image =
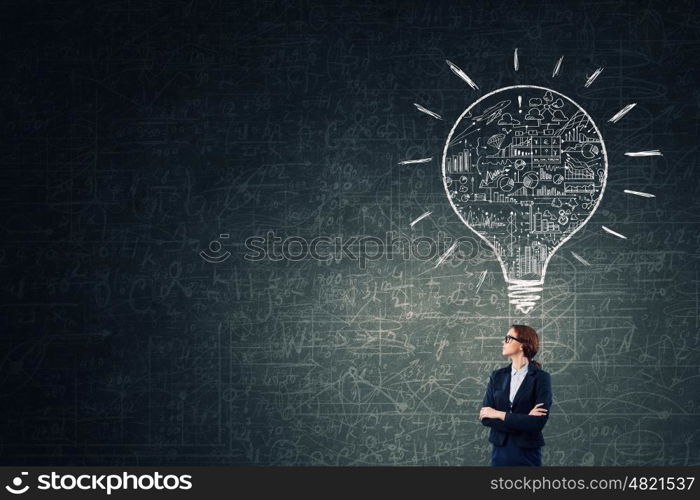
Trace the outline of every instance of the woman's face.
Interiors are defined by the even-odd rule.
[[[522,350],[522,345],[520,342],[510,339],[508,343],[502,340],[502,356],[511,356],[516,354]],[[506,334],[519,339],[519,334],[512,328]]]

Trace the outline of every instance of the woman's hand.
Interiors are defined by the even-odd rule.
[[[538,405],[537,403],[529,413],[529,415],[536,416],[543,416],[547,414],[548,410],[545,408],[539,408],[539,406],[541,406],[545,403],[539,403]]]
[[[482,420],[484,418],[492,418],[504,420],[505,418],[505,412],[496,410],[496,409],[489,407],[482,407],[479,416],[479,420]]]

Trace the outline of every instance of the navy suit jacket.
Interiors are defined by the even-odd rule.
[[[496,370],[491,373],[488,385],[482,406],[506,412],[505,420],[490,418],[481,419],[482,424],[491,428],[489,435],[489,441],[496,446],[503,446],[507,434],[519,447],[533,448],[545,445],[542,431],[549,418],[552,402],[551,377],[549,373],[537,367],[533,362],[528,361],[528,370],[515,396],[511,407],[510,398],[511,365]],[[545,403],[539,408],[545,408],[549,411],[543,416],[532,416],[528,414],[537,403]]]

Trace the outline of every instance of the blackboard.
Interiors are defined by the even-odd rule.
[[[512,323],[527,323],[539,332],[543,345],[536,358],[552,376],[554,402],[545,431],[544,465],[698,465],[700,302],[697,158],[700,42],[696,2],[314,2],[151,2],[20,2],[2,5],[2,175],[0,360],[0,460],[11,465],[488,465],[491,446],[477,416],[490,372],[508,363],[500,354],[501,339]],[[509,305],[506,284],[494,254],[454,215],[441,184],[440,160],[449,128],[468,105],[491,90],[510,85],[539,85],[554,88],[584,106],[601,128],[609,156],[609,178],[602,202],[591,220],[552,257],[538,305],[525,316]],[[425,257],[386,247],[390,239],[412,243]],[[446,59],[460,67],[479,86],[475,91],[449,69]],[[330,258],[311,258],[307,244],[321,237],[317,249]],[[637,106],[616,123],[608,120],[630,102]],[[660,150],[661,156],[629,157],[626,152]],[[436,267],[438,260],[457,237],[461,244]],[[441,121],[417,109],[414,102],[443,117]],[[627,194],[625,190],[653,193],[653,199]],[[604,69],[589,87],[585,83],[598,67]],[[338,241],[356,257],[335,248]]]

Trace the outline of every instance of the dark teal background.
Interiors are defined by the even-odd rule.
[[[490,446],[477,414],[490,372],[508,361],[500,355],[500,340],[512,322],[526,322],[539,331],[543,344],[537,357],[552,376],[554,397],[543,448],[544,465],[700,465],[700,333],[698,128],[700,33],[697,2],[306,2],[142,1],[2,3],[0,98],[0,205],[0,463],[16,465],[386,465],[488,465]],[[452,212],[441,184],[439,160],[451,124],[474,99],[497,88],[516,84],[549,86],[582,104],[600,127],[609,153],[609,179],[602,203],[590,222],[557,252],[550,263],[541,302],[527,318],[515,315],[497,262]],[[459,253],[433,268],[446,244],[429,260],[389,252],[363,266],[347,257],[325,263],[311,258],[247,261],[244,240],[272,232],[281,238],[299,237],[464,237]],[[198,255],[217,239],[232,256],[216,265]],[[459,65],[480,87],[476,92],[449,71],[445,58]],[[615,125],[606,120],[631,101],[638,105]],[[659,148],[662,157],[630,158],[624,152]],[[442,115],[442,122],[416,111],[414,101]],[[427,165],[397,165],[400,160],[434,157]],[[656,194],[650,199],[624,194],[624,188]],[[585,80],[599,66],[605,70],[588,89]],[[552,78],[553,65],[564,54],[560,76]],[[622,240],[602,231],[604,225],[628,237]],[[513,70],[512,56],[519,47],[520,71]],[[433,213],[411,228],[409,223],[427,210]]]

